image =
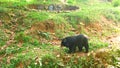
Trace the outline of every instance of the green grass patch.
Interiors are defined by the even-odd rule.
[[[0,30],[0,47],[6,44],[6,42],[8,39],[7,35],[4,31],[2,27]]]
[[[120,0],[113,0],[112,3],[113,6],[116,7],[120,6]]]
[[[25,7],[29,4],[53,4],[53,3],[51,0],[47,1],[45,0],[41,1],[35,0],[31,0],[31,2],[28,2],[28,0],[19,0],[21,1],[13,0],[1,0],[0,3],[0,11],[2,24],[6,25],[6,27],[4,25],[3,28],[12,30],[11,29],[12,25],[14,25],[17,27],[16,33],[15,36],[15,40],[16,42],[11,44],[10,46],[0,52],[0,58],[2,58],[1,62],[0,63],[0,67],[5,68],[19,68],[21,65],[26,68],[90,68],[88,67],[95,68],[104,68],[104,62],[110,65],[117,66],[115,67],[120,67],[118,64],[119,60],[118,61],[116,57],[119,57],[120,52],[119,50],[115,51],[104,52],[100,53],[100,56],[96,58],[94,55],[95,54],[90,54],[90,55],[86,57],[82,57],[76,54],[67,54],[68,48],[64,48],[62,49],[58,46],[54,46],[49,43],[50,42],[47,43],[39,42],[39,39],[37,39],[30,35],[25,34],[25,30],[28,30],[26,29],[32,26],[30,25],[36,23],[34,22],[39,22],[51,19],[56,23],[58,27],[62,27],[60,29],[56,29],[55,35],[59,38],[63,38],[66,35],[74,35],[75,33],[68,30],[72,28],[71,25],[75,28],[81,23],[83,23],[87,24],[97,22],[100,20],[100,16],[104,14],[107,19],[116,21],[114,22],[119,22],[120,20],[120,11],[119,11],[116,6],[119,6],[119,2],[117,0],[113,0],[116,1],[113,5],[115,8],[113,9],[112,5],[110,3],[94,3],[96,0],[93,2],[87,3],[90,1],[86,0],[77,0],[73,1],[71,0],[67,0],[67,3],[74,5],[75,4],[80,4],[80,12],[79,10],[74,12],[75,11],[65,12],[67,13],[62,12],[58,13],[53,12],[49,12],[34,10],[24,10],[20,8]],[[93,51],[95,51],[101,48],[107,47],[108,45],[109,44],[98,39],[97,37],[93,37],[93,38],[89,40],[89,46],[90,52]],[[8,39],[8,38],[4,32],[4,30],[0,29],[0,46],[1,48],[5,44]],[[40,36],[41,36],[47,39],[47,40],[51,40],[51,36],[49,32],[38,32]],[[7,16],[10,18],[9,21],[9,22],[6,21],[6,18],[3,18],[3,16]],[[54,3],[58,3],[60,1],[56,0],[53,0],[55,1]],[[3,24],[5,23],[9,23],[11,24]],[[84,52],[85,49],[84,48],[82,52]],[[109,34],[104,34],[105,36]],[[20,26],[17,26],[15,25],[19,25]],[[9,28],[5,28],[7,27],[9,27]],[[115,29],[111,30],[114,31],[114,30]],[[105,32],[108,33],[108,31]],[[18,44],[20,43],[21,45]]]
[[[103,48],[108,46],[108,43],[106,42],[101,41],[99,38],[97,38],[93,37],[95,38],[90,39],[89,43],[89,47],[90,51],[94,51],[98,49]]]
[[[9,65],[7,62],[7,58],[5,58],[3,59],[1,65],[2,63],[2,67],[10,67],[14,68],[18,66],[19,67],[21,63],[24,67],[36,68],[40,67],[41,68],[45,68],[54,67],[58,68],[59,67],[66,68],[68,67],[73,68],[77,68],[94,67],[104,67],[105,65],[103,63],[105,58],[107,60],[106,62],[111,65],[117,66],[116,62],[117,63],[118,62],[116,58],[115,58],[116,56],[119,57],[120,50],[119,52],[119,50],[113,51],[108,52],[110,53],[104,52],[105,53],[100,53],[101,57],[99,57],[100,59],[98,63],[98,61],[91,53],[89,56],[85,57],[81,57],[76,54],[70,55],[72,54],[66,54],[67,50],[66,48],[62,49],[58,48],[60,47],[49,45],[51,44],[40,44],[42,45],[38,45],[42,47],[31,46],[27,47],[25,46],[21,47],[27,49],[22,51],[22,52],[18,50],[21,53],[14,53],[14,58],[11,58],[10,61]],[[105,43],[100,43],[98,39],[98,41],[92,40],[91,39],[90,46],[91,49],[90,50],[95,50],[100,48],[104,46],[102,45],[105,45]],[[13,48],[8,48],[7,50],[9,55],[10,54],[12,53],[10,52],[14,52],[14,48],[12,49]],[[96,45],[96,47],[93,47],[91,48],[91,46],[94,46],[92,45]],[[113,61],[114,59],[114,63],[111,62],[111,60]],[[104,58],[103,60],[100,58]],[[115,53],[116,55],[114,55]]]
[[[108,20],[112,20],[116,23],[119,23],[120,19],[120,12],[118,8],[112,8],[107,10],[106,10],[104,15],[105,15]]]
[[[34,21],[43,21],[49,19],[49,13],[45,12],[39,12],[31,11],[33,12],[29,12],[27,16],[29,18],[27,19],[32,19]]]

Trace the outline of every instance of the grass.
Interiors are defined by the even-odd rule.
[[[105,67],[104,63],[103,65],[104,60],[108,60],[104,62],[110,63],[108,64],[110,65],[114,65],[112,66],[116,65],[117,67],[117,64],[115,64],[119,61],[115,58],[114,54],[116,54],[116,56],[119,56],[119,50],[115,51],[110,51],[109,53],[105,52],[100,54],[104,55],[98,58],[100,59],[98,62],[97,57],[94,57],[91,53],[89,56],[85,57],[80,57],[76,55],[75,54],[71,56],[71,55],[64,54],[64,56],[60,54],[61,55],[57,54],[59,55],[55,55],[51,53],[46,54],[40,57],[36,56],[34,52],[30,52],[23,54],[25,53],[20,53],[14,57],[15,58],[10,59],[10,64],[5,65],[5,63],[7,60],[7,58],[4,58],[3,61],[2,65],[4,65],[1,67],[12,67],[14,68],[18,66],[18,68],[21,63],[24,67],[31,67],[29,68],[33,67],[37,68],[39,67],[43,68],[56,67],[56,68],[61,67],[65,68],[68,67],[76,68],[80,67],[78,68],[89,67]],[[111,61],[111,60],[115,62],[114,63],[112,62]],[[96,55],[101,55],[99,54],[98,54]],[[105,56],[107,58],[104,58]],[[102,60],[103,57],[104,59]]]
[[[29,18],[33,20],[33,21],[37,20],[35,21],[43,21],[49,19],[49,15],[51,14],[44,12],[29,12],[27,16],[28,18],[29,20]]]
[[[112,19],[115,23],[119,23],[120,19],[120,13],[119,9],[111,8],[113,9],[108,9],[105,13],[106,18],[110,20]]]
[[[45,43],[41,44],[39,43],[36,47],[35,44],[30,44],[30,42],[24,42],[22,46],[21,48],[20,46],[20,48],[14,45],[13,45],[10,47],[6,48],[5,52],[4,52],[6,55],[6,57],[3,59],[1,64],[4,65],[1,67],[12,67],[14,68],[18,66],[19,67],[21,63],[24,67],[35,67],[37,68],[39,65],[41,68],[48,67],[74,67],[72,68],[77,67],[82,67],[81,65],[84,63],[79,61],[81,61],[81,60],[85,62],[85,60],[88,60],[84,58],[85,59],[81,58],[77,58],[74,54],[74,57],[73,57],[65,52],[69,51],[67,50],[69,49],[63,48],[61,51],[61,48],[56,46],[53,46],[49,44],[43,44]],[[101,44],[98,39],[98,42],[92,41],[90,41],[90,51],[94,50],[98,50],[96,49],[100,48],[106,47],[106,44],[101,42]],[[8,58],[5,58],[8,57],[13,54],[14,54],[14,58],[10,58],[10,62],[6,64],[8,65],[5,66],[4,64],[7,62]],[[70,56],[72,57],[69,57]]]
[[[0,32],[0,46],[2,46],[7,42],[4,42],[8,39],[5,33],[2,29],[1,27]]]
[[[93,51],[101,48],[108,47],[108,43],[106,42],[101,41],[99,38],[93,37],[95,38],[90,39],[89,41],[90,51]]]
[[[116,7],[120,6],[120,1],[118,0],[113,0],[112,3],[113,6]]]
[[[38,38],[34,38],[34,36],[28,35],[26,31],[29,30],[34,23],[45,21],[50,19],[54,21],[57,27],[61,28],[59,29],[56,28],[55,33],[55,37],[59,38],[60,39],[64,37],[65,36],[77,34],[74,32],[69,30],[72,28],[76,29],[80,23],[87,24],[96,23],[94,22],[99,22],[100,18],[101,15],[105,15],[108,20],[112,20],[118,23],[120,20],[120,13],[117,6],[119,6],[119,4],[115,5],[110,3],[89,3],[88,0],[79,0],[79,2],[75,2],[78,0],[72,1],[73,0],[68,0],[69,5],[74,4],[78,4],[79,3],[81,10],[66,12],[54,13],[56,12],[49,12],[34,10],[28,10],[21,7],[25,7],[30,4],[50,4],[54,3],[50,1],[46,2],[41,1],[38,3],[35,1],[28,2],[24,0],[20,2],[16,1],[17,0],[12,0],[9,2],[7,1],[9,0],[1,0],[0,3],[0,14],[2,14],[0,17],[0,19],[4,25],[1,26],[0,33],[0,47],[1,47],[6,44],[6,42],[8,39],[9,34],[5,32],[4,33],[4,29],[7,29],[11,31],[15,32],[15,42],[5,49],[1,51],[0,52],[0,61],[1,59],[0,66],[2,68],[14,68],[22,66],[26,68],[39,68],[37,67],[46,68],[53,68],[53,67],[57,68],[61,67],[62,68],[89,68],[87,67],[96,68],[100,68],[105,67],[104,63],[106,63],[113,66],[119,67],[118,63],[116,63],[120,61],[115,57],[119,57],[120,52],[119,50],[106,52],[102,52],[96,56],[94,53],[87,54],[89,55],[85,57],[82,57],[75,53],[76,54],[67,54],[68,49],[66,48],[61,49],[59,46],[57,46],[49,44],[49,42],[45,43],[42,43],[45,41],[40,42]],[[92,51],[96,51],[97,50],[108,46],[108,43],[101,41],[99,37],[98,38],[96,34],[96,37],[93,37],[89,40],[90,52]],[[47,41],[51,41],[52,40],[51,35],[49,32],[39,32],[39,35],[46,39]],[[105,31],[105,36],[107,36],[109,31]],[[16,26],[16,30],[15,30],[10,27],[13,27]],[[86,32],[82,30],[83,31],[79,31],[79,33]],[[58,0],[53,0],[57,3],[58,3]],[[116,7],[113,11],[113,6]],[[83,30],[85,28],[81,26]],[[85,48],[84,50],[81,52],[84,52]]]

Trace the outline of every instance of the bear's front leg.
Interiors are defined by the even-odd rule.
[[[75,46],[71,46],[70,48],[69,46],[69,50],[68,53],[75,53],[76,47]]]

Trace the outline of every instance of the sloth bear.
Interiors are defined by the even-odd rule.
[[[85,47],[86,51],[87,54],[88,52],[89,47],[88,42],[88,37],[82,34],[75,36],[71,36],[63,38],[61,44],[61,46],[65,46],[65,47],[69,48],[68,54],[69,53],[74,53],[76,51],[76,47],[78,47],[80,52],[81,50],[82,52],[82,48]]]

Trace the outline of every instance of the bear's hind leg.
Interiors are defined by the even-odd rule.
[[[83,47],[82,44],[79,44],[78,47],[80,52],[81,52]]]
[[[88,42],[83,46],[85,46],[86,52],[87,54],[89,50],[88,51],[89,47]]]

